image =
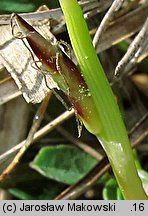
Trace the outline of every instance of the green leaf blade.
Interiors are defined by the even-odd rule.
[[[95,166],[97,162],[98,161],[90,156],[90,155],[75,147],[67,145],[61,145],[57,146],[53,146],[42,148],[41,150],[34,160],[31,165],[32,168],[39,172],[43,175],[47,177],[66,184],[70,185],[75,183],[78,181],[85,175],[89,172],[89,170]]]

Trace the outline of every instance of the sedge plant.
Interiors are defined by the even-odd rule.
[[[71,102],[75,110],[76,115],[89,131],[97,137],[105,151],[109,159],[118,183],[125,199],[148,199],[143,189],[141,181],[137,173],[131,147],[128,139],[127,132],[123,123],[120,112],[113,94],[104,72],[95,51],[81,10],[76,0],[59,0],[64,13],[68,30],[72,45],[80,67],[81,71],[79,70],[58,42],[52,41],[48,41],[18,15],[13,16],[26,38],[32,50],[42,64],[42,71],[48,71],[48,72],[61,90],[65,93]]]
[[[101,143],[110,161],[113,170],[121,190],[125,199],[148,199],[143,189],[140,178],[138,176],[133,157],[132,152],[131,145],[130,145],[126,129],[123,122],[119,109],[114,96],[107,80],[105,74],[97,56],[90,37],[86,23],[84,19],[83,14],[76,0],[59,0],[65,17],[68,31],[74,51],[78,61],[82,73],[90,91],[97,111],[96,116],[99,115],[99,119],[98,128],[100,124],[101,126],[100,131],[96,136]]]

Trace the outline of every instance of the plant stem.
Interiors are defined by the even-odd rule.
[[[60,3],[65,16],[67,26],[72,45],[84,78],[90,91],[93,100],[97,110],[95,119],[100,119],[99,126],[101,123],[102,128],[99,134],[95,134],[101,143],[106,152],[109,159],[115,175],[117,180],[125,199],[148,199],[143,189],[142,184],[138,176],[133,157],[126,130],[118,107],[116,101],[106,77],[101,65],[99,61],[92,43],[85,20],[84,20],[82,11],[78,4],[76,0],[59,0]],[[97,118],[98,114],[100,118]]]

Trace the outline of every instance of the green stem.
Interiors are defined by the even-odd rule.
[[[118,107],[116,101],[106,77],[101,65],[99,61],[92,43],[85,20],[84,20],[82,11],[78,4],[76,0],[59,0],[60,3],[65,16],[67,26],[72,45],[79,64],[84,78],[87,84],[93,99],[95,105],[97,110],[96,115],[99,115],[100,122],[97,123],[102,125],[102,129],[99,134],[95,134],[101,143],[106,152],[112,166],[116,178],[126,200],[127,199],[148,199],[144,191],[140,180],[138,176],[133,157],[126,130]]]

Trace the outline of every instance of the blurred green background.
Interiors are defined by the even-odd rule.
[[[41,0],[43,1],[39,0],[0,0],[0,11],[1,15],[3,13],[20,12],[18,13],[27,12],[31,12],[36,10],[42,5],[46,5],[50,8],[54,8],[59,6],[58,1],[59,0]]]

